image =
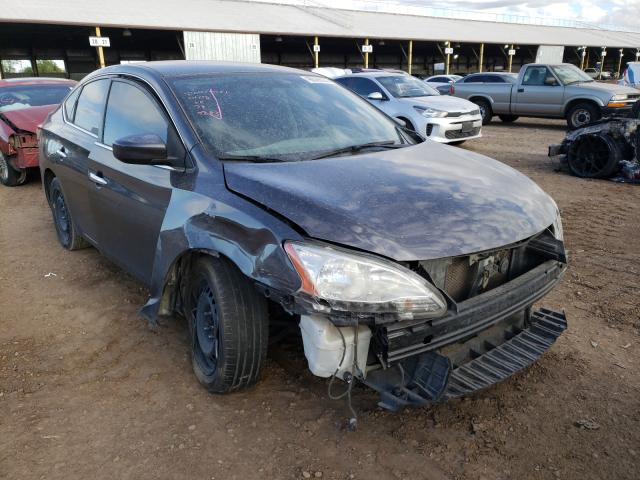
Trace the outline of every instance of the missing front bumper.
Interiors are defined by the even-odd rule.
[[[381,394],[379,405],[394,412],[406,406],[419,406],[465,395],[487,388],[506,379],[518,371],[531,365],[547,350],[567,327],[565,314],[544,309],[533,312],[525,329],[507,329],[504,333],[504,342],[499,345],[486,345],[486,352],[482,354],[471,351],[472,360],[457,367],[453,366],[450,359],[433,351],[427,352],[387,369],[371,371],[364,382]]]

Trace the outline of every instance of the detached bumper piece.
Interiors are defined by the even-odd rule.
[[[445,399],[463,396],[488,387],[504,380],[518,371],[532,365],[546,351],[567,328],[567,322],[564,314],[545,309],[541,309],[532,314],[530,327],[513,336],[507,341],[452,371],[444,395]]]
[[[502,381],[532,364],[546,351],[567,328],[567,323],[565,314],[544,309],[532,313],[528,327],[517,331],[505,330],[505,341],[499,345],[485,345],[487,351],[481,354],[471,351],[472,360],[460,366],[454,367],[449,358],[432,351],[408,359],[387,369],[373,371],[368,374],[365,383],[380,393],[381,397],[379,405],[384,408],[395,411],[407,406],[421,406],[469,394],[489,387]]]

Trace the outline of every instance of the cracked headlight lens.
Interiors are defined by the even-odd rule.
[[[439,291],[419,275],[404,267],[370,255],[353,253],[333,246],[311,243],[285,242],[285,249],[302,281],[301,290],[312,297],[325,301],[335,310],[342,311],[397,314],[401,319],[410,319],[417,315],[421,316],[436,317],[446,313],[447,303]]]

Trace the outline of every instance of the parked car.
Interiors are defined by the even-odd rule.
[[[27,168],[38,167],[37,127],[71,90],[76,81],[52,78],[17,78],[0,80],[0,183],[6,186],[15,186],[23,184],[27,178]]]
[[[593,79],[604,80],[608,80],[612,78],[612,73],[608,71],[604,71],[600,72],[600,70],[595,68],[586,68],[584,71],[589,77]]]
[[[448,95],[450,85],[463,77],[459,75],[436,75],[424,79],[425,83],[431,87],[437,90],[442,95]]]
[[[443,96],[423,82],[411,76],[375,71],[342,76],[334,80],[361,96],[391,117],[401,120],[407,127],[432,140],[443,143],[459,143],[481,136],[481,117],[478,107],[469,101]]]
[[[470,75],[452,85],[450,94],[475,102],[479,107],[485,124],[491,121],[492,117],[497,114],[503,122],[514,122],[519,116],[549,118],[565,118],[570,128],[575,129],[608,115],[625,115],[631,112],[633,104],[640,98],[640,91],[632,88],[611,84],[596,82],[580,69],[570,64],[527,64],[522,67],[517,78],[494,74],[480,74]],[[501,82],[495,82],[496,78],[502,78]]]
[[[495,384],[535,361],[567,327],[564,314],[531,307],[556,285],[566,268],[560,216],[555,202],[528,178],[502,163],[473,152],[439,145],[404,129],[382,112],[325,77],[294,69],[264,65],[175,61],[106,67],[86,77],[42,126],[40,148],[42,179],[60,244],[69,251],[91,244],[145,284],[152,294],[141,313],[153,322],[160,315],[180,314],[188,321],[193,368],[199,381],[212,392],[231,392],[257,383],[265,363],[270,320],[279,319],[300,330],[310,370],[318,376],[361,381],[382,393],[382,406],[393,409],[456,397]]]

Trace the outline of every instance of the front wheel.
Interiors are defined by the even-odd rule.
[[[186,290],[185,313],[189,326],[193,370],[200,383],[212,393],[225,393],[246,388],[257,383],[265,362],[268,343],[268,312],[266,298],[259,294],[252,283],[227,259],[202,256],[195,261]]]
[[[0,181],[3,185],[12,187],[21,185],[25,183],[27,178],[27,169],[17,169],[13,168],[4,154],[0,153]]]
[[[587,125],[601,118],[601,114],[597,107],[588,103],[578,103],[569,109],[567,113],[567,123],[570,129],[577,129]]]

